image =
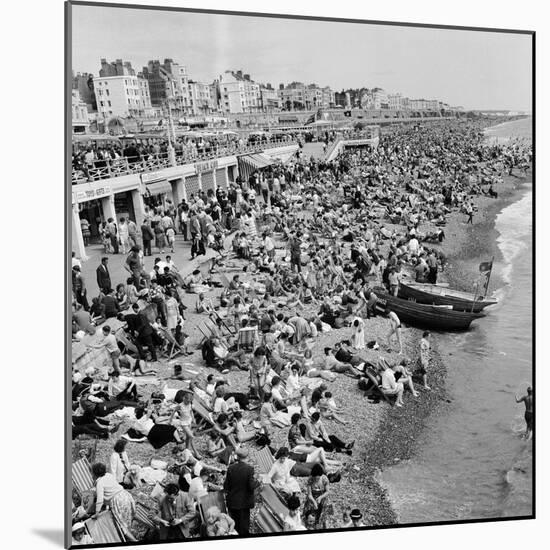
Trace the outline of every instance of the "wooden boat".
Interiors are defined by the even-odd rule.
[[[377,298],[376,308],[382,312],[388,307],[397,314],[401,321],[416,327],[445,331],[456,331],[468,329],[472,321],[485,315],[480,312],[470,312],[453,310],[452,306],[447,305],[439,306],[427,304],[422,304],[389,295],[386,290],[380,287],[373,288]]]
[[[412,300],[422,304],[441,305],[448,305],[452,306],[454,310],[469,312],[481,312],[485,307],[499,303],[494,299],[488,299],[483,296],[476,296],[475,294],[451,289],[432,284],[414,283],[405,284],[401,282],[398,292],[398,297],[408,300]]]

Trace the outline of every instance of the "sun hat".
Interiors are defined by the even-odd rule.
[[[77,522],[72,526],[72,530],[73,534],[75,532],[86,528],[85,524],[82,522]]]

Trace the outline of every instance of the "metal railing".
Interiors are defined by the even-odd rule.
[[[121,176],[154,171],[173,166],[168,152],[156,154],[148,154],[141,157],[124,157],[116,159],[95,160],[90,164],[83,164],[77,167],[73,166],[72,173],[72,185],[119,177]],[[261,152],[270,148],[296,144],[296,140],[288,137],[239,146],[238,144],[219,147],[217,146],[207,150],[196,149],[185,151],[175,151],[175,165],[178,166],[227,156]]]

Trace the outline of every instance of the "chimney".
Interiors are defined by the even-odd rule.
[[[237,77],[242,78],[243,78],[243,75],[242,70],[238,70],[236,73]]]
[[[250,81],[250,75],[248,74],[244,74],[243,76],[245,80]]]

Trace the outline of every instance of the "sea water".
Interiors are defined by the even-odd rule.
[[[525,426],[523,419],[523,405],[515,404],[514,393],[523,393],[531,382],[532,350],[532,188],[528,183],[521,198],[501,211],[495,222],[502,259],[494,267],[500,274],[505,285],[496,292],[500,303],[492,307],[487,316],[475,322],[467,333],[434,335],[448,371],[447,388],[449,401],[427,420],[427,426],[420,437],[417,452],[414,457],[382,472],[381,481],[386,486],[401,523],[429,522],[531,515],[531,475],[511,475],[513,468],[520,463],[530,462],[530,447],[520,438]]]

